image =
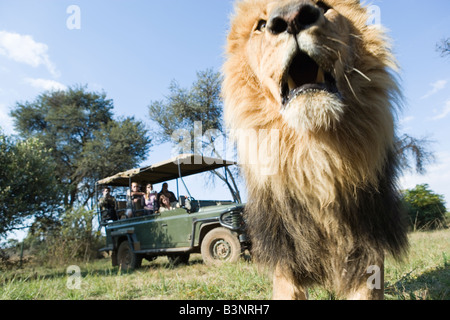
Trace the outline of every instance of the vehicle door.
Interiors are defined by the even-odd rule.
[[[164,248],[190,247],[191,243],[192,231],[192,219],[184,208],[178,208],[174,210],[166,211],[162,212],[159,217],[161,229],[164,233],[164,235],[161,239],[161,246]]]

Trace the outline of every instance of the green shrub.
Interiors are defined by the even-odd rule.
[[[446,209],[443,195],[439,195],[430,190],[428,184],[421,184],[412,189],[406,190],[403,193],[403,200],[412,226],[414,230],[429,230],[442,228],[446,226]]]
[[[41,264],[48,265],[60,265],[78,261],[88,262],[99,255],[98,250],[102,245],[103,239],[100,232],[94,229],[93,222],[96,217],[94,211],[81,208],[77,208],[66,211],[62,214],[59,220],[55,221],[52,225],[44,230],[40,229],[29,235],[26,241],[31,249],[33,255]]]

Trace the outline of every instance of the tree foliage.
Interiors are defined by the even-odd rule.
[[[58,188],[54,173],[56,165],[51,156],[51,152],[45,146],[42,142],[35,138],[30,138],[23,141],[17,141],[0,133],[0,237],[5,235],[6,232],[10,231],[19,226],[27,219],[33,216],[40,217],[51,216],[58,207],[60,203],[61,194]]]
[[[418,185],[414,188],[403,192],[403,198],[405,203],[409,218],[414,229],[414,230],[421,229],[436,229],[445,226],[445,222],[446,210],[444,198],[442,195],[436,194],[431,190],[427,184],[421,184],[423,185]]]
[[[51,150],[51,154],[56,164],[54,172],[64,196],[64,203],[65,207],[71,208],[78,202],[83,205],[87,204],[94,194],[94,180],[115,173],[120,169],[127,169],[135,166],[145,159],[145,155],[151,143],[148,133],[143,124],[131,117],[120,120],[113,120],[113,101],[107,98],[105,93],[87,92],[86,87],[76,87],[63,91],[46,92],[40,95],[32,102],[17,103],[11,115],[14,119],[16,129],[23,138],[37,137],[47,149]]]
[[[204,130],[217,130],[222,133],[224,132],[223,117],[223,110],[222,101],[220,96],[221,88],[221,79],[220,74],[215,72],[211,68],[197,73],[197,79],[190,89],[181,88],[177,82],[173,80],[168,88],[170,93],[164,100],[151,102],[149,109],[150,118],[157,123],[160,130],[157,135],[160,143],[171,142],[173,133],[180,129],[185,130],[189,130],[192,138],[192,143],[195,134],[194,127],[195,122],[201,122]]]

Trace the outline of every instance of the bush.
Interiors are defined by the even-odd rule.
[[[49,228],[35,228],[33,234],[30,234],[26,241],[31,248],[33,254],[39,262],[48,265],[58,265],[70,263],[77,261],[87,262],[99,255],[98,250],[102,244],[102,237],[100,232],[93,229],[93,221],[97,215],[91,210],[87,210],[83,208],[79,208],[66,211],[62,214],[61,219],[57,221]]]
[[[403,198],[412,227],[415,230],[430,230],[442,228],[446,226],[446,209],[443,195],[439,195],[430,190],[428,184],[421,184],[423,185],[418,185],[413,189],[405,190],[403,193]]]

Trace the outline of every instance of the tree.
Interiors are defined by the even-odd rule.
[[[423,175],[426,171],[425,166],[430,163],[434,162],[435,158],[433,152],[429,151],[428,147],[431,143],[430,139],[424,138],[419,139],[408,135],[409,134],[404,134],[403,136],[396,140],[396,146],[399,156],[400,161],[400,165],[403,170],[412,170],[413,166],[410,164],[411,156],[415,163],[416,172]]]
[[[0,237],[5,236],[6,233],[13,230],[32,217],[43,217],[53,215],[59,206],[61,197],[55,177],[54,172],[56,165],[51,156],[50,151],[46,148],[42,142],[35,138],[30,138],[23,141],[16,141],[4,135],[0,131]]]
[[[169,87],[170,94],[162,101],[152,101],[149,107],[149,113],[151,118],[158,126],[159,130],[155,134],[158,138],[158,143],[170,142],[176,143],[180,148],[179,152],[192,152],[206,156],[211,156],[221,158],[223,157],[223,153],[219,145],[218,141],[226,141],[226,136],[225,127],[223,123],[223,105],[221,97],[221,78],[220,73],[214,72],[211,68],[197,73],[197,79],[193,84],[190,89],[181,88],[176,81],[172,81]],[[237,172],[226,168],[226,176],[218,171],[213,171],[214,175],[226,183],[235,201],[241,202],[239,190],[236,181]],[[178,132],[187,133],[182,135],[182,143],[180,143]]]
[[[81,155],[80,164],[75,174],[85,177],[84,181],[86,185],[84,187],[89,193],[85,198],[85,204],[94,194],[95,190],[92,188],[96,181],[110,175],[136,167],[144,160],[150,141],[147,137],[147,131],[144,127],[143,123],[135,120],[133,116],[119,121],[111,121],[101,127],[101,129],[95,132],[92,140],[88,141],[85,145]]]
[[[150,118],[158,124],[160,130],[157,135],[160,143],[168,142],[172,142],[172,134],[178,130],[183,129],[190,130],[192,141],[194,144],[194,126],[195,122],[201,122],[202,126],[205,130],[216,129],[220,132],[224,133],[223,124],[223,108],[220,95],[221,87],[221,81],[220,74],[208,69],[209,70],[197,73],[197,80],[193,85],[191,89],[180,88],[179,84],[173,80],[169,87],[170,94],[165,99],[165,101],[152,101],[149,107]]]
[[[436,45],[436,50],[441,53],[442,56],[450,55],[450,38],[445,38],[447,39],[442,39],[441,42]]]
[[[443,195],[439,195],[430,190],[428,184],[421,184],[423,185],[418,185],[413,189],[403,191],[403,197],[410,220],[414,230],[421,229],[436,229],[445,225],[445,221],[446,209]]]
[[[146,151],[150,147],[151,141],[143,124],[133,118],[127,118],[120,120],[113,120],[113,101],[106,98],[106,93],[87,92],[85,87],[74,87],[64,91],[46,92],[40,95],[32,102],[17,103],[11,115],[14,119],[16,129],[23,138],[37,137],[51,153],[56,165],[54,174],[64,195],[63,201],[66,208],[72,208],[76,203],[87,204],[93,195],[94,180],[107,175],[114,174],[117,169],[133,167],[145,159]]]

